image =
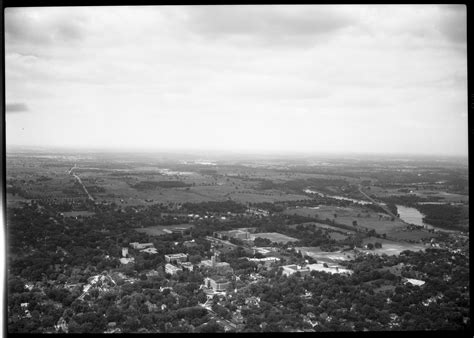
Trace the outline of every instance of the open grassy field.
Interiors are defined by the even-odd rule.
[[[391,232],[388,236],[392,239],[404,241],[405,240],[418,241],[424,239],[435,238],[439,236],[439,235],[435,233],[431,233],[425,230],[414,230],[402,229],[399,231]]]
[[[273,202],[278,201],[308,199],[308,196],[289,194],[276,190],[257,190],[259,181],[251,181],[236,177],[208,175],[197,172],[185,172],[185,174],[175,175],[163,174],[161,169],[142,171],[138,173],[134,170],[129,170],[102,172],[81,168],[77,171],[83,180],[95,180],[95,184],[105,189],[105,193],[97,193],[93,196],[100,201],[106,201],[126,205],[149,204],[145,200],[151,201],[151,203],[184,203],[188,202],[195,203],[206,201],[222,201],[230,199],[243,203]],[[137,190],[132,186],[143,181],[174,181],[182,182],[191,186],[184,188],[164,188],[158,187],[147,190]]]
[[[159,236],[164,234],[168,234],[169,232],[165,231],[167,230],[183,228],[188,229],[193,227],[195,225],[191,224],[178,224],[180,225],[175,225],[155,226],[143,228],[135,228],[136,231],[139,232],[147,234],[151,236]]]
[[[305,200],[310,198],[304,195],[288,194],[275,190],[267,190],[263,192],[254,190],[256,191],[247,191],[243,192],[237,191],[230,193],[229,197],[236,201],[241,203],[245,203],[278,202],[282,201]]]
[[[303,255],[312,257],[319,262],[336,263],[340,261],[344,261],[351,260],[355,258],[355,254],[351,251],[341,252],[342,251],[331,252],[327,252],[323,251],[318,247],[295,247],[296,250],[301,252]]]
[[[357,249],[357,251],[365,252],[380,255],[386,254],[387,255],[397,255],[406,250],[417,251],[424,250],[428,247],[423,244],[416,244],[404,242],[398,242],[374,237],[370,237],[363,240],[363,245],[378,242],[382,244],[382,248],[370,250],[368,249]],[[355,258],[354,250],[345,251],[343,252],[339,251],[335,252],[324,252],[318,247],[296,247],[295,249],[302,252],[303,254],[311,257],[319,261],[331,263],[346,260],[351,260]]]
[[[272,242],[279,243],[297,242],[299,240],[298,239],[274,232],[270,232],[272,233],[256,233],[252,235],[253,237],[258,238],[256,237],[265,238],[271,240]]]
[[[450,193],[443,191],[439,191],[435,190],[418,188],[418,190],[414,189],[416,188],[410,189],[414,192],[410,194],[403,192],[398,191],[400,188],[384,188],[372,186],[369,192],[374,195],[378,197],[400,196],[409,195],[415,195],[422,198],[432,199],[436,200],[440,198],[439,202],[449,203],[454,202],[454,203],[461,202],[469,202],[469,195],[463,195]]]
[[[377,233],[390,235],[398,230],[406,228],[406,224],[396,218],[393,222],[387,215],[380,214],[362,207],[346,207],[328,206],[320,205],[322,206],[309,208],[309,207],[294,208],[288,209],[283,212],[286,214],[294,214],[308,217],[312,217],[316,219],[324,220],[328,219],[333,220],[337,223],[352,227],[355,229],[360,228],[374,229]],[[352,225],[354,221],[358,222],[356,226]]]
[[[373,243],[378,242],[382,244],[382,248],[370,250],[364,250],[362,251],[373,253],[379,255],[385,254],[388,255],[399,255],[401,252],[406,250],[415,251],[426,250],[427,246],[423,244],[418,244],[403,242],[399,242],[383,239],[372,237],[363,239],[363,245],[370,243],[375,244]]]

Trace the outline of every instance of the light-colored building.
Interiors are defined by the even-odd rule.
[[[215,261],[211,259],[212,260],[202,260],[200,264],[205,267],[212,267],[223,270],[224,269],[230,269],[230,264],[226,262],[215,262]]]
[[[176,227],[174,228],[164,228],[163,231],[170,234],[173,233],[178,233],[182,235],[190,228],[186,227]]]
[[[251,233],[246,230],[236,229],[237,230],[224,231],[214,232],[213,236],[220,239],[230,238],[234,238],[243,240],[247,240],[250,239],[250,234]]]
[[[146,276],[149,277],[155,277],[160,275],[158,271],[154,270],[149,270],[151,271],[146,272]]]
[[[141,250],[146,248],[150,248],[154,247],[154,244],[152,243],[143,243],[134,242],[130,243],[130,245],[131,247],[137,250]]]
[[[280,261],[280,258],[274,257],[266,257],[262,258],[247,258],[249,261],[256,262],[268,263],[269,264],[271,263]]]
[[[289,276],[299,271],[302,276],[307,275],[310,273],[310,269],[307,267],[302,267],[298,265],[294,264],[290,265],[282,266],[283,269],[282,274],[286,276]]]
[[[353,272],[352,270],[344,268],[344,267],[334,264],[330,264],[326,263],[326,267],[323,263],[317,263],[313,264],[308,264],[306,267],[310,269],[310,271],[318,271],[325,272],[333,274],[352,274]]]
[[[152,247],[154,248],[147,248],[139,251],[142,252],[143,252],[151,254],[156,254],[158,253],[156,248]]]
[[[181,267],[186,269],[190,271],[194,271],[193,270],[194,267],[192,263],[188,262],[184,262],[180,263],[180,265]]]
[[[187,261],[188,257],[188,255],[183,253],[180,253],[176,254],[168,254],[164,256],[167,263],[174,262],[179,263]]]
[[[122,257],[126,258],[128,255],[128,247],[123,247],[122,250]]]
[[[132,263],[136,260],[133,257],[129,258],[125,258],[123,257],[119,259],[122,264],[127,264]]]
[[[254,254],[258,252],[259,253],[263,255],[267,254],[271,252],[270,250],[263,248],[255,247],[251,248],[254,250]]]
[[[165,272],[170,274],[173,275],[177,273],[178,271],[182,271],[182,268],[180,267],[175,266],[171,264],[166,264],[165,267]]]
[[[411,278],[406,278],[405,283],[409,283],[416,286],[421,286],[425,284],[425,281]]]
[[[215,291],[220,292],[226,291],[230,289],[231,285],[230,281],[223,277],[217,276],[213,276],[215,277],[206,277],[204,281],[205,285],[207,288],[211,288]]]

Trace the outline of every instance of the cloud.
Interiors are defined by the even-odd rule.
[[[350,15],[336,6],[248,6],[200,6],[187,9],[189,29],[202,37],[209,39],[236,38],[251,40],[261,43],[281,44],[304,43],[323,35],[333,33],[356,23],[355,17]]]
[[[22,103],[9,103],[11,104],[6,104],[6,113],[19,113],[28,112],[29,110],[26,104]]]
[[[5,88],[11,112],[29,110],[34,113],[19,114],[8,120],[8,142],[38,144],[63,144],[67,134],[69,142],[90,145],[124,142],[123,134],[128,134],[127,141],[137,145],[170,144],[207,147],[216,144],[231,147],[293,148],[344,147],[348,151],[360,149],[397,149],[399,134],[418,151],[449,126],[448,135],[433,148],[443,152],[458,146],[461,152],[467,149],[467,136],[455,131],[457,127],[465,128],[465,120],[451,118],[456,112],[463,113],[466,107],[467,61],[456,25],[457,18],[462,29],[463,7],[421,6],[167,6],[148,7],[23,8],[7,9],[5,15]],[[418,132],[409,133],[414,124],[398,125],[396,121],[410,118],[421,123],[431,120],[434,126],[427,137]],[[188,120],[188,127],[178,133],[172,126],[181,125]],[[26,126],[33,131],[26,136],[22,129]],[[359,143],[343,142],[351,137]]]
[[[61,11],[57,8],[43,8],[7,8],[5,11],[5,40],[14,44],[30,44],[37,45],[42,44],[69,43],[82,40],[84,34],[83,33],[87,23],[85,17],[81,15],[80,11]]]
[[[467,40],[466,13],[466,7],[463,5],[457,5],[455,6],[440,6],[441,12],[442,10],[442,15],[440,19],[438,28],[442,34],[452,42],[461,44],[465,44]]]

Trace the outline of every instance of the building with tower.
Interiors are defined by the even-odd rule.
[[[123,258],[127,258],[128,256],[128,247],[123,247],[122,250],[122,256]]]

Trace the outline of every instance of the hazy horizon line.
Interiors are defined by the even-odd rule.
[[[259,156],[295,157],[322,156],[336,157],[347,156],[354,156],[399,157],[416,157],[431,158],[435,157],[448,158],[456,158],[469,159],[469,154],[422,153],[412,153],[390,152],[383,153],[377,152],[325,151],[309,151],[269,150],[227,149],[212,149],[208,148],[194,149],[192,147],[186,148],[164,148],[131,146],[127,147],[115,147],[99,146],[95,147],[87,146],[73,146],[43,145],[39,146],[14,144],[16,145],[6,145],[6,153],[11,152],[20,152],[20,150],[30,151],[61,152],[66,152],[71,151],[75,152],[102,153],[126,153],[131,152],[147,154],[150,153],[173,153],[177,155],[221,155],[226,154],[230,156],[242,155]]]

